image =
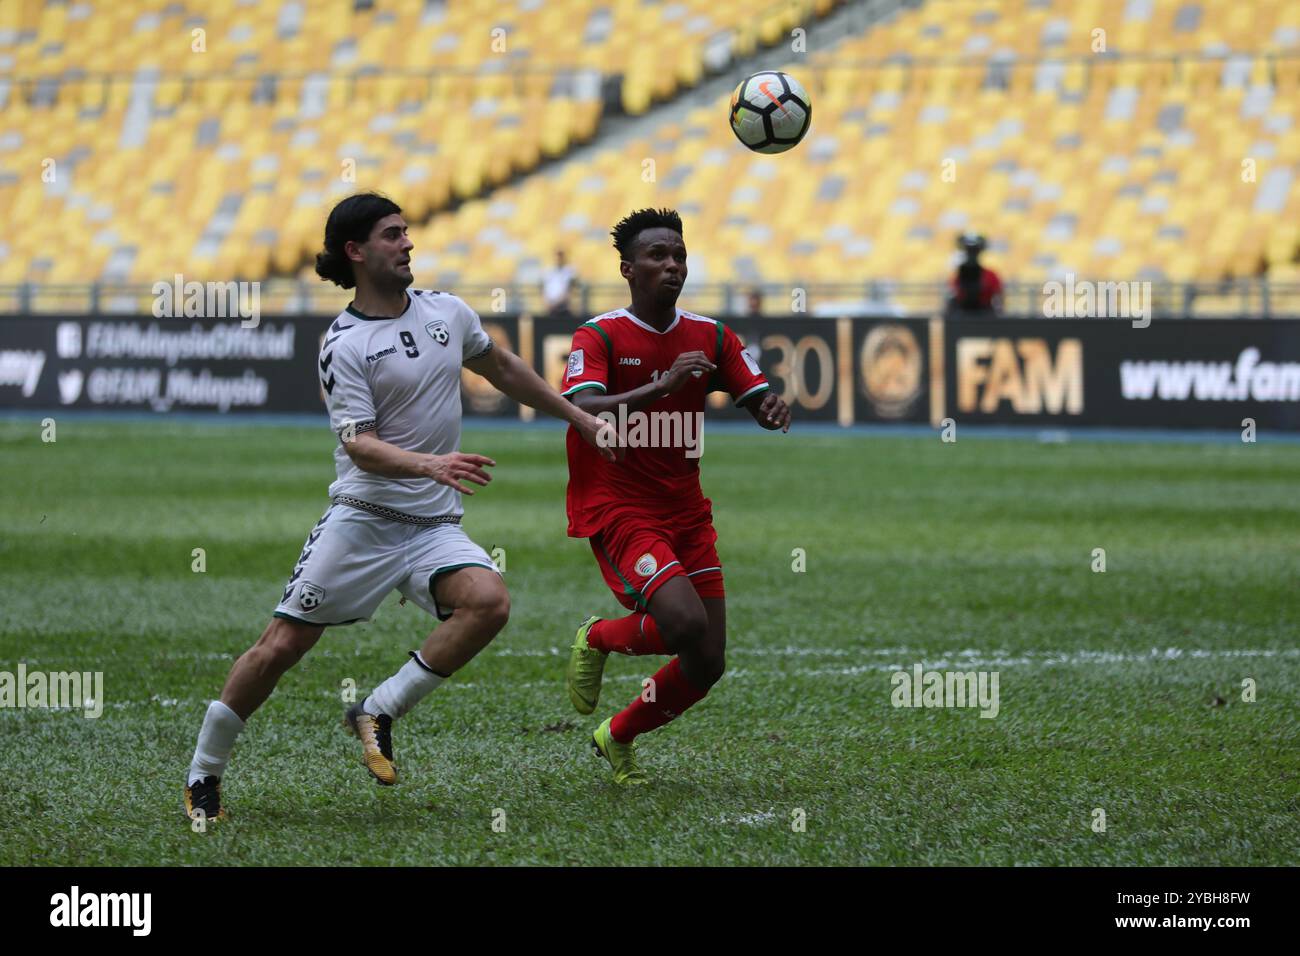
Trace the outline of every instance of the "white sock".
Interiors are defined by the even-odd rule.
[[[188,775],[187,785],[191,785],[198,780],[210,776],[222,778],[237,737],[245,723],[239,716],[219,699],[211,703],[206,712]]]
[[[416,651],[412,651],[410,660],[401,667],[398,672],[379,685],[363,703],[363,710],[374,717],[385,713],[394,719],[400,718],[444,681],[444,676],[436,673],[426,664]]]

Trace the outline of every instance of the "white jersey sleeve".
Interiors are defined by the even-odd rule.
[[[463,361],[468,361],[486,354],[492,349],[494,343],[482,327],[480,317],[469,305],[459,298],[454,298],[455,303],[458,307],[458,316],[463,323],[462,356]]]
[[[360,433],[376,430],[377,424],[375,405],[364,357],[356,350],[357,337],[350,337],[334,342],[327,336],[321,354],[322,385],[325,389],[332,430],[343,442]]]

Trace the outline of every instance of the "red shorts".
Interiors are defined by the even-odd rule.
[[[605,580],[617,599],[630,610],[646,610],[653,595],[666,581],[679,576],[687,576],[701,598],[721,598],[725,596],[722,570],[716,548],[717,532],[713,529],[711,511],[706,510],[694,516],[674,517],[625,515],[612,521],[598,534],[588,539]]]

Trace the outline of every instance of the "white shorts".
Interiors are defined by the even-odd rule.
[[[342,625],[368,620],[387,595],[394,589],[441,621],[449,618],[452,610],[439,607],[434,594],[434,581],[439,575],[468,566],[498,570],[485,551],[468,537],[459,524],[417,525],[382,517],[342,504],[331,504],[310,534],[275,612],[274,616],[316,625]]]

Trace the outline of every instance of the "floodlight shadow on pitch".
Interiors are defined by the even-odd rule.
[[[745,78],[735,89],[730,102],[729,119],[732,130],[741,143],[753,151],[768,154],[780,153],[791,149],[803,139],[810,126],[812,109],[809,95],[793,76],[777,71],[763,71]]]

